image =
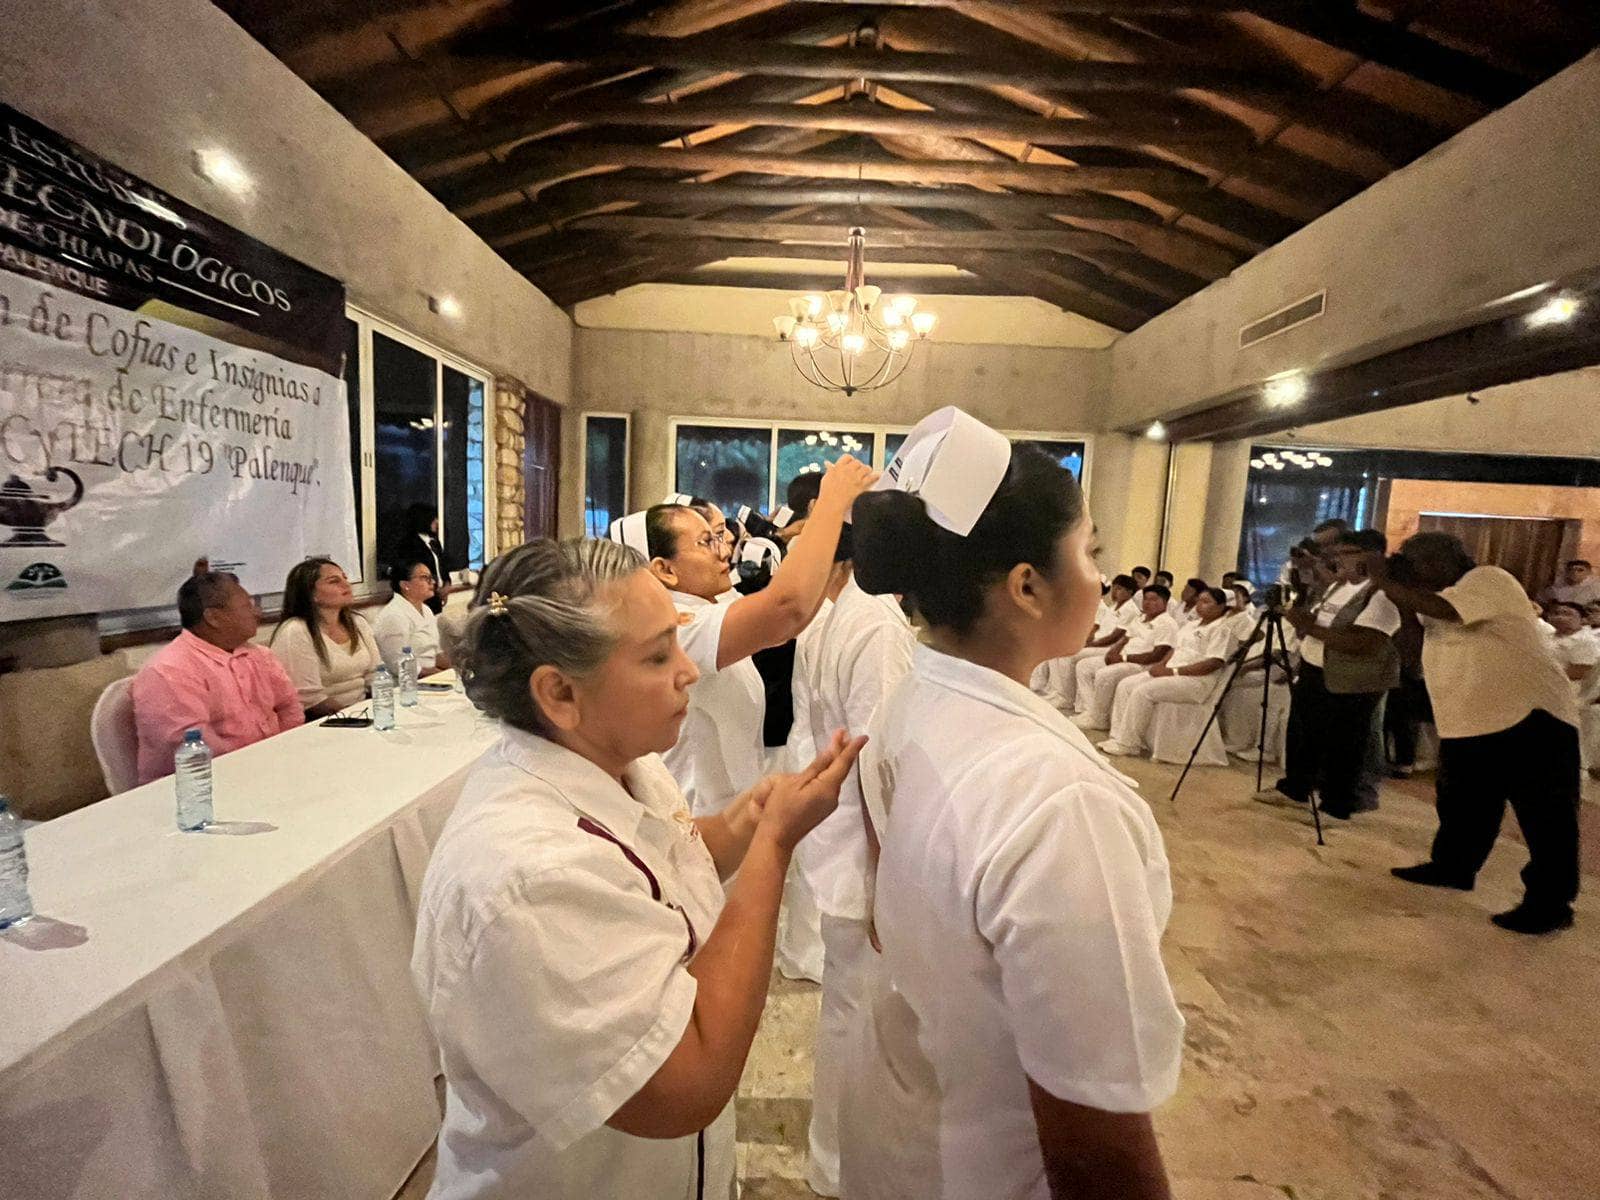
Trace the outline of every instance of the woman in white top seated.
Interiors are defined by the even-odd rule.
[[[678,736],[698,672],[678,642],[679,619],[669,595],[632,550],[606,541],[540,539],[502,555],[484,571],[458,650],[467,695],[501,726],[501,741],[476,763],[433,852],[422,886],[412,971],[441,1052],[447,1095],[432,1196],[437,1200],[728,1200],[735,1189],[733,1095],[758,1025],[770,976],[781,887],[794,847],[837,803],[838,786],[861,746],[839,735],[804,773],[768,777],[714,816],[694,818],[659,756]],[[724,899],[722,880],[739,873]]]
[[[354,611],[355,598],[344,571],[328,557],[311,557],[293,567],[286,578],[281,619],[268,644],[279,659],[297,690],[308,719],[330,715],[362,700],[381,659],[370,625]]]
[[[1100,752],[1116,756],[1139,755],[1148,749],[1147,739],[1156,704],[1165,703],[1198,703],[1207,699],[1218,684],[1216,673],[1222,670],[1237,643],[1228,617],[1227,598],[1220,588],[1212,588],[1200,594],[1195,606],[1196,619],[1183,626],[1171,656],[1149,667],[1147,672],[1128,677],[1117,684],[1110,720],[1110,738],[1099,744]]]
[[[1091,525],[1072,474],[1030,448],[1015,448],[962,414],[924,478],[907,438],[908,469],[893,473],[920,493],[885,492],[862,498],[855,515],[856,571],[866,591],[900,593],[926,630],[909,675],[879,710],[859,772],[881,848],[871,901],[880,953],[872,968],[857,1068],[847,1083],[841,1122],[842,1194],[852,1200],[1032,1200],[1085,1195],[1154,1200],[1169,1193],[1148,1112],[1176,1089],[1183,1029],[1158,948],[1172,899],[1162,839],[1147,805],[1057,710],[1027,687],[1038,663],[1075,654],[1091,632],[1099,591]],[[943,466],[965,476],[966,496],[939,496]]]
[[[1128,638],[1108,651],[1103,661],[1095,659],[1080,660],[1077,670],[1077,714],[1073,719],[1077,727],[1088,730],[1107,729],[1117,686],[1125,678],[1142,673],[1168,656],[1178,640],[1180,625],[1168,611],[1170,592],[1163,584],[1146,587],[1142,595],[1143,615],[1130,627]]]
[[[393,597],[379,613],[374,626],[374,636],[383,662],[392,673],[398,674],[398,664],[404,649],[408,646],[417,660],[419,675],[447,668],[450,664],[440,645],[438,619],[428,604],[435,593],[436,585],[430,564],[420,557],[406,556],[394,563],[389,571]]]
[[[677,742],[662,756],[697,816],[718,812],[762,776],[765,757],[763,734],[766,690],[751,657],[757,651],[789,641],[805,628],[819,608],[833,567],[833,555],[844,520],[854,500],[877,476],[869,468],[847,456],[829,467],[805,531],[793,541],[766,589],[722,603],[717,600],[731,590],[725,533],[719,535],[693,507],[660,504],[614,523],[611,537],[646,555],[651,570],[668,589],[680,615],[679,641],[699,671],[699,680],[690,690],[690,709]]]

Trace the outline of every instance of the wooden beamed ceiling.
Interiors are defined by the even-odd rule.
[[[963,294],[1031,295],[1122,330],[1134,328],[1539,82],[1600,43],[1600,5],[1584,0],[996,0],[605,0],[368,0],[358,7],[315,0],[220,0],[220,4],[556,301],[568,305],[641,282],[700,282],[795,289],[838,284],[806,263],[842,259],[845,229],[865,225],[871,265],[940,264],[961,272],[906,278]]]

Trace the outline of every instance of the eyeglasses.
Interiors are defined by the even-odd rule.
[[[714,553],[719,546],[723,544],[723,538],[715,533],[707,533],[694,540],[693,545]]]

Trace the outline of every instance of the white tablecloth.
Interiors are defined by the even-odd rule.
[[[418,890],[429,853],[472,762],[494,738],[494,727],[456,694],[429,694],[388,733],[307,727],[215,760],[215,813],[225,832],[181,834],[175,830],[173,781],[159,781],[29,830],[26,838],[37,921],[0,934],[0,1197],[32,1200],[161,1197],[388,1200],[437,1132],[436,1058],[408,972]],[[277,828],[250,833],[252,821]]]

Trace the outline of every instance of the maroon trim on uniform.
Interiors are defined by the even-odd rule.
[[[646,878],[650,886],[652,898],[657,901],[662,900],[662,892],[657,878],[644,861],[629,847],[607,829],[586,817],[580,817],[577,823],[580,830],[603,839],[617,846],[625,856]]]

